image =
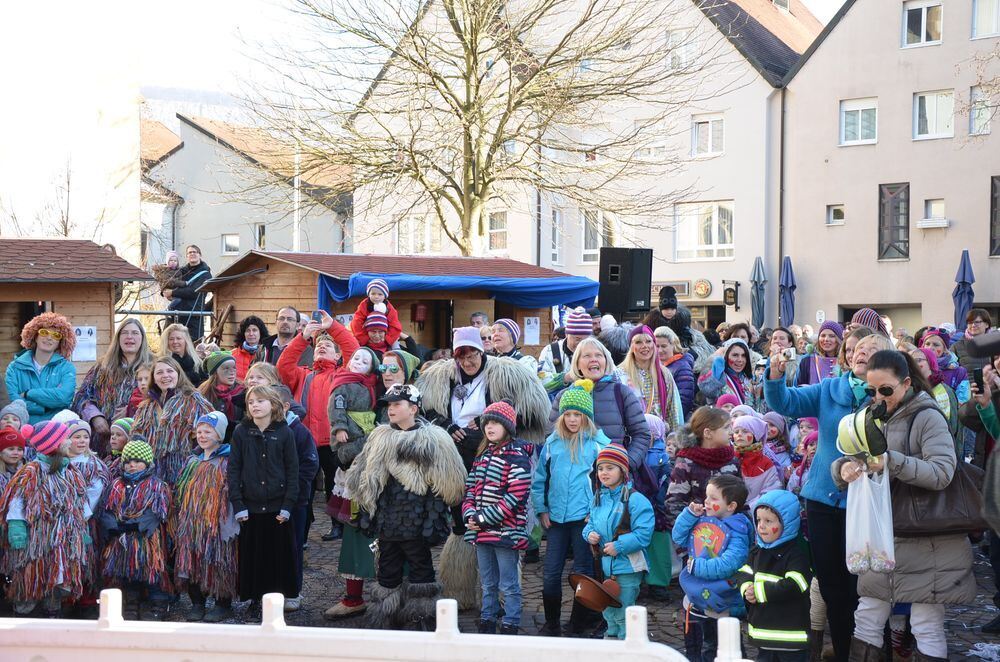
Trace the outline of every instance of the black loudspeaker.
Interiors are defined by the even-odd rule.
[[[647,312],[651,306],[652,263],[653,249],[602,247],[600,253],[599,280],[600,284],[598,306],[603,313]]]

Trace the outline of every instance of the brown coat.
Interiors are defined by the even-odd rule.
[[[944,535],[919,538],[895,538],[896,569],[892,575],[869,572],[860,576],[858,582],[858,595],[890,602],[932,604],[970,604],[976,599],[976,586],[972,571],[972,550],[966,535]],[[942,490],[951,482],[956,466],[955,446],[945,419],[940,413],[926,410],[914,414],[919,408],[936,404],[926,393],[919,393],[900,405],[885,424],[885,432],[888,443],[888,468],[891,478],[930,490]],[[841,487],[840,467],[846,459],[842,458],[831,465],[835,482]],[[906,436],[912,418],[913,422],[909,446],[910,454],[906,453]]]

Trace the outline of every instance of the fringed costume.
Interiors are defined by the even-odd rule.
[[[171,486],[175,485],[180,473],[192,450],[195,424],[200,417],[214,409],[199,392],[184,393],[171,391],[166,394],[158,394],[155,388],[151,388],[145,400],[139,406],[134,417],[133,433],[144,436],[153,448],[156,468],[160,478]]]
[[[86,375],[73,400],[71,408],[86,420],[90,421],[90,415],[103,415],[109,423],[115,419],[117,413],[128,405],[131,394],[137,385],[133,375],[124,380],[117,379],[108,371],[103,369],[98,365],[94,365]],[[94,411],[87,411],[92,406],[100,412]]]
[[[166,484],[156,476],[155,467],[149,467],[132,475],[127,473],[115,480],[110,491],[102,521],[108,539],[103,552],[103,574],[106,579],[120,584],[139,583],[167,590],[171,586],[166,568],[166,539],[163,525],[170,509],[170,491]]]
[[[230,446],[224,443],[206,460],[200,448],[189,459],[181,474],[176,487],[176,522],[174,530],[175,550],[175,575],[178,584],[196,585],[203,594],[219,599],[231,599],[237,596],[237,535],[239,530],[229,498],[227,475]]]
[[[88,557],[90,561],[83,584],[88,588],[88,595],[96,599],[96,594],[101,585],[100,551],[103,541],[98,523],[104,508],[106,494],[111,484],[110,473],[103,461],[89,451],[69,459],[68,470],[79,473],[83,478],[86,488],[86,496],[88,507],[92,515],[88,522],[88,531],[91,541],[88,546]]]

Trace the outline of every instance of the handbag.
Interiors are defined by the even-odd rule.
[[[959,458],[951,482],[943,490],[929,490],[896,480],[892,481],[891,497],[894,535],[898,537],[926,537],[944,535],[966,534],[987,529],[988,525],[983,516],[983,503],[982,488],[984,475],[982,470]],[[906,455],[910,455],[910,437],[914,420],[917,414],[926,409],[932,409],[945,416],[937,406],[928,406],[915,412],[910,420],[906,438]]]

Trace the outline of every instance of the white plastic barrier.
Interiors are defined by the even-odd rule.
[[[518,662],[528,659],[544,659],[548,662],[574,662],[593,657],[603,662],[684,661],[685,657],[669,647],[648,641],[645,607],[630,607],[627,611],[627,634],[624,642],[582,639],[466,634],[459,633],[457,603],[453,600],[437,601],[437,625],[434,633],[303,627],[288,627],[284,622],[283,598],[279,593],[264,596],[261,626],[137,621],[124,621],[121,610],[122,598],[120,590],[110,589],[102,591],[98,621],[0,618],[0,659],[7,661],[55,662],[116,661],[128,662],[254,660],[356,660]],[[739,658],[739,621],[723,618],[719,625],[719,662],[736,662]],[[735,656],[731,646],[724,653],[723,642],[733,642],[733,627],[736,634]]]

